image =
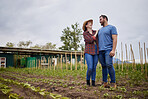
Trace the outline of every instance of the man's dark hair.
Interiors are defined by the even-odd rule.
[[[98,18],[103,17],[104,20],[106,18],[107,22],[108,20],[108,19],[106,15],[102,15]]]

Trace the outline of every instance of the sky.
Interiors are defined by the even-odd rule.
[[[128,47],[128,54],[129,52],[129,45],[132,44],[136,59],[140,58],[139,57],[139,47],[138,42],[141,42],[141,46],[143,49],[143,43],[146,42],[146,48],[148,48],[148,24],[147,20],[148,16],[147,9],[148,11],[148,0],[0,0],[0,46],[5,46],[7,42],[11,42],[16,44],[20,41],[27,41],[32,40],[32,46],[36,44],[43,45],[49,42],[56,44],[57,48],[63,45],[60,40],[60,36],[62,36],[62,30],[67,27],[70,27],[72,24],[79,23],[79,28],[82,28],[83,22],[89,19],[94,19],[93,29],[96,30],[102,27],[99,22],[99,16],[103,14],[107,15],[109,20],[109,24],[113,25],[117,28],[118,36],[117,52],[117,57],[119,57],[119,53],[121,53],[121,42],[123,43],[124,57],[125,59],[125,43]],[[84,44],[84,39],[80,42]]]

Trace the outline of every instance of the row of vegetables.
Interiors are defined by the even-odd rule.
[[[40,89],[40,87],[35,87],[28,83],[29,82],[23,83],[25,82],[20,82],[13,80],[9,79],[5,79],[1,77],[0,78],[0,89],[2,93],[6,95],[11,99],[23,99],[23,96],[21,96],[16,93],[10,93],[14,90],[12,88],[6,85],[7,84],[11,84],[19,86],[25,88],[31,89],[33,91],[38,93],[43,96],[47,96],[48,94],[48,96],[53,98],[54,99],[59,99],[57,98],[62,99],[69,99],[66,97],[62,97],[61,95],[48,92],[48,91],[45,90],[47,89]]]

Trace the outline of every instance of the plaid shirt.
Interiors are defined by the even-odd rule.
[[[92,54],[90,55],[95,55],[95,43],[93,42],[96,42],[97,48],[97,54],[99,54],[99,50],[98,39],[98,35],[97,33],[96,40],[97,41],[94,40],[92,36],[95,35],[96,31],[92,30],[92,34],[89,33],[89,31],[85,31],[83,34],[84,39],[85,43],[85,53]]]

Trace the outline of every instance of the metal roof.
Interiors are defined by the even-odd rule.
[[[21,55],[25,55],[40,54],[66,54],[64,53],[68,54],[72,54],[70,53],[75,54],[76,52],[77,55],[81,55],[82,51],[75,51],[61,50],[51,50],[43,49],[29,48],[25,48],[11,47],[0,47],[0,52],[3,53],[12,53]]]

